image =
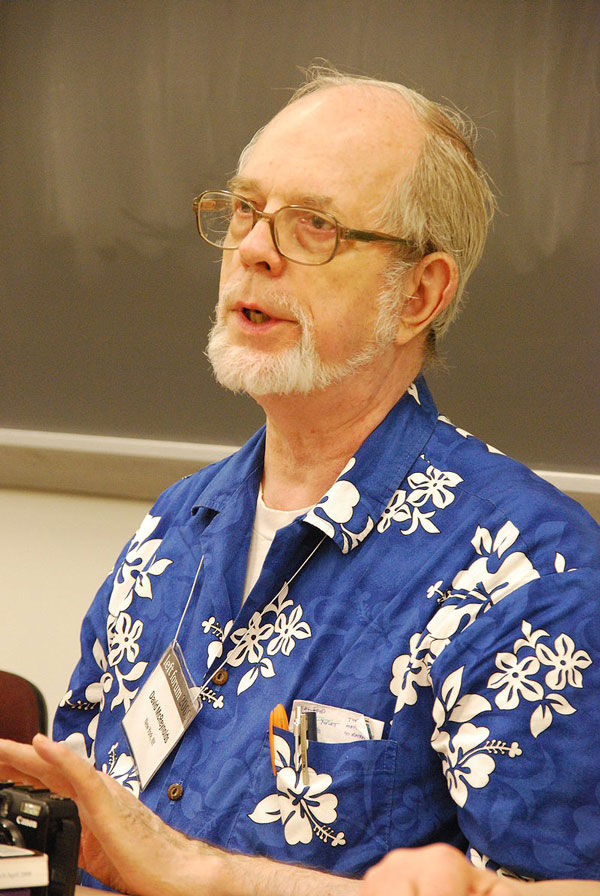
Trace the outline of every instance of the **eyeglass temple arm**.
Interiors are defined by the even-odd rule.
[[[370,241],[380,241],[401,243],[414,248],[414,243],[408,240],[377,232],[357,230],[345,228],[341,232],[340,237],[344,240],[353,240],[369,242]]]

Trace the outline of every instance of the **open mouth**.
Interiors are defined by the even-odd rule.
[[[272,319],[268,315],[261,311],[244,307],[242,310],[245,317],[251,322],[257,324],[264,323]]]

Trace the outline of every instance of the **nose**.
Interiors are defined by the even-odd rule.
[[[238,248],[240,259],[246,267],[259,267],[269,271],[272,275],[277,276],[285,269],[285,260],[276,248],[273,236],[271,221],[265,217],[260,217],[249,232],[242,240]]]

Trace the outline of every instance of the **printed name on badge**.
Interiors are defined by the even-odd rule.
[[[173,750],[201,708],[198,698],[199,689],[188,683],[183,656],[177,642],[172,642],[143,686],[124,717],[122,724],[138,770],[142,791]]]

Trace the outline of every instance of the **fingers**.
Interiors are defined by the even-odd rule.
[[[482,896],[518,896],[515,886],[503,880],[494,874],[494,880],[489,882],[489,889],[485,890],[482,890]]]
[[[76,802],[82,824],[82,847],[84,867],[108,885],[121,891],[153,895],[163,890],[164,878],[174,879],[184,858],[186,864],[196,853],[196,847],[183,835],[169,828],[129,791],[107,776],[98,771],[87,761],[74,753],[63,743],[55,743],[41,735],[36,735],[32,746],[0,741],[0,768],[9,768],[14,776],[42,781],[44,785]]]
[[[504,881],[492,872],[473,867],[463,854],[449,845],[442,843],[415,849],[404,849],[392,851],[365,874],[362,896],[437,896],[515,896],[519,892],[508,882]]]
[[[0,777],[17,781],[22,783],[45,787],[69,797],[67,782],[58,777],[54,767],[39,756],[32,746],[5,740],[0,740]]]
[[[130,800],[137,806],[138,801],[115,781],[97,771],[91,763],[76,754],[62,742],[54,742],[42,735],[36,735],[33,741],[33,748],[43,768],[52,768],[56,780],[60,782],[61,792],[71,797],[77,803],[82,819],[93,817],[95,824],[100,817],[110,815],[114,810],[115,802],[123,803]]]
[[[44,786],[57,793],[75,800],[79,805],[80,811],[86,808],[90,802],[102,797],[104,776],[96,772],[90,763],[77,755],[63,743],[54,743],[43,735],[36,735],[31,746],[10,741],[0,740],[0,774],[21,782]],[[119,786],[115,781],[115,786],[120,790]]]
[[[88,780],[94,777],[93,767],[90,763],[74,753],[71,749],[61,742],[54,742],[45,736],[38,733],[33,739],[32,746],[40,762],[47,768],[51,768],[75,790],[78,781],[83,778]]]
[[[164,876],[172,880],[183,855],[185,859],[194,854],[194,847],[187,838],[169,828],[128,790],[112,779],[96,770],[82,758],[73,754],[64,744],[54,743],[43,737],[35,737],[33,746],[42,761],[52,764],[63,779],[68,781],[84,827],[102,847],[104,868],[102,875],[103,880],[118,879],[129,892],[154,894],[164,888]]]
[[[96,834],[107,836],[106,828],[114,829],[121,827],[124,832],[131,823],[157,829],[165,825],[128,790],[110,777],[95,769],[91,763],[76,754],[64,743],[52,741],[42,735],[35,735],[32,748],[26,748],[35,752],[36,760],[27,757],[28,768],[39,767],[47,778],[52,777],[62,785],[60,792],[68,795],[77,803],[81,817]]]

